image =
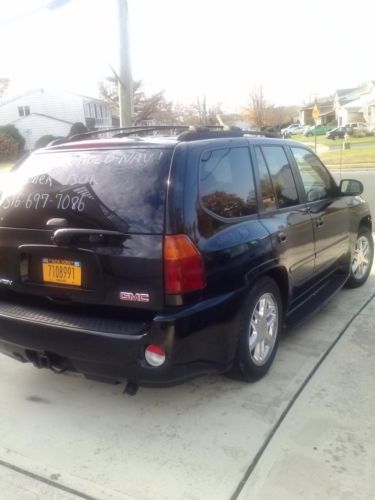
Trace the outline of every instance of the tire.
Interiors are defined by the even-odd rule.
[[[268,277],[263,277],[250,289],[242,307],[239,329],[240,328],[237,352],[232,372],[235,377],[249,382],[259,379],[265,375],[271,366],[275,357],[278,345],[283,319],[282,303],[280,289],[274,280]],[[268,326],[261,311],[263,307],[268,307]]]
[[[362,226],[359,230],[356,242],[353,258],[350,267],[350,275],[345,285],[346,288],[356,288],[362,286],[367,280],[371,270],[374,254],[374,247],[372,235],[370,230]]]

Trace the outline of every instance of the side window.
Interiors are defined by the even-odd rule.
[[[229,218],[245,216],[255,214],[257,209],[254,181],[249,152],[247,148],[226,148],[204,152],[201,157],[199,175],[199,190],[202,205],[210,211],[222,217]]]
[[[297,205],[299,202],[297,190],[290,165],[284,150],[281,146],[265,146],[261,148],[270,172],[273,185],[277,199],[279,208],[282,208]]]
[[[332,194],[334,187],[332,179],[326,169],[315,155],[311,152],[303,148],[298,148],[292,147],[291,149],[300,172],[306,195],[307,201],[314,201],[328,198]]]
[[[275,196],[271,179],[269,172],[262,153],[259,147],[256,147],[255,150],[257,160],[259,175],[261,191],[261,195],[262,207],[264,211],[274,210],[276,207],[276,203]]]

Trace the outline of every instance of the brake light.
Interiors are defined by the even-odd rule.
[[[164,236],[164,267],[165,289],[166,293],[171,294],[177,294],[189,292],[196,290],[203,289],[206,283],[204,267],[201,254],[191,240],[185,235]]]

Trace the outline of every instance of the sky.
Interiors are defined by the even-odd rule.
[[[335,89],[351,87],[375,77],[374,51],[375,3],[371,0],[358,0],[354,2],[333,0],[128,0],[130,25],[131,58],[133,77],[143,81],[145,91],[149,93],[164,90],[166,98],[185,104],[195,101],[196,97],[206,95],[209,104],[222,103],[225,110],[236,111],[248,104],[250,91],[261,83],[267,100],[277,105],[299,104],[317,95],[330,95]],[[37,87],[52,87],[92,96],[98,96],[98,81],[111,73],[110,66],[118,67],[118,39],[117,0],[73,0],[52,11],[44,7],[51,0],[0,0],[0,77],[9,77],[12,81],[11,94]]]

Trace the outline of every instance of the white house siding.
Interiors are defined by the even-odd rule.
[[[73,122],[85,122],[84,110],[82,97],[67,93],[51,91],[44,89],[38,89],[19,96],[4,103],[0,107],[0,124],[5,124],[13,122],[20,118],[18,107],[23,106],[28,106],[31,113],[38,113],[45,114],[63,120]]]
[[[49,117],[32,114],[28,115],[30,116],[22,117],[12,123],[17,127],[26,142],[25,147],[27,149],[33,149],[37,140],[44,135],[67,136],[70,130],[72,123],[53,119]]]
[[[0,125],[12,123],[23,117],[19,115],[19,107],[28,107],[31,114],[38,113],[62,120],[68,121],[72,123],[79,122],[86,123],[86,118],[91,118],[92,125],[96,127],[111,127],[112,121],[110,106],[102,100],[65,92],[39,88],[9,100],[0,105]]]

